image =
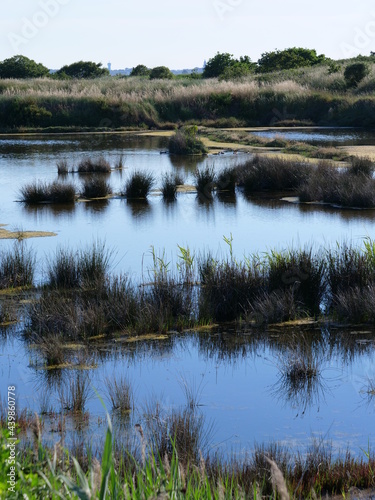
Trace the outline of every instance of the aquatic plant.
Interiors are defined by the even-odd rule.
[[[176,199],[177,195],[177,186],[183,184],[184,182],[182,178],[179,174],[175,173],[168,173],[163,175],[162,180],[162,185],[161,189],[163,198],[166,201],[172,201]]]
[[[223,192],[234,193],[236,188],[237,180],[237,169],[233,167],[226,167],[218,174],[216,183],[217,187],[217,191]]]
[[[348,172],[353,175],[362,175],[371,178],[373,174],[375,166],[374,162],[368,157],[364,157],[352,156],[350,159],[350,166]]]
[[[106,197],[112,193],[112,189],[109,183],[105,179],[98,177],[91,177],[84,180],[82,188],[81,196],[85,198],[101,198]]]
[[[150,172],[133,172],[127,180],[123,191],[123,195],[128,199],[143,199],[147,197],[155,181],[154,175]]]
[[[71,377],[69,381],[60,389],[60,402],[62,407],[65,411],[74,413],[75,414],[84,414],[87,402],[92,395],[92,391],[90,385],[90,377],[88,373],[82,372],[78,372],[75,377]]]
[[[207,150],[202,141],[202,140],[197,137],[198,127],[194,125],[190,125],[180,128],[174,135],[170,137],[169,142],[169,151],[171,154],[182,155],[199,155],[206,154]]]
[[[346,207],[367,208],[375,207],[375,181],[371,176],[371,166],[365,161],[354,161],[353,166],[345,171],[341,172],[335,169],[327,162],[321,162],[313,171],[304,184],[299,187],[298,191],[299,199],[304,202],[317,201],[321,201]]]
[[[196,189],[199,197],[203,200],[212,200],[212,192],[216,184],[216,174],[213,167],[207,166],[204,168],[199,168],[194,172],[195,184]]]
[[[124,376],[118,377],[114,376],[105,380],[105,385],[108,396],[114,411],[118,411],[122,414],[130,412],[132,410],[134,403],[134,397],[131,385],[128,379]]]
[[[84,174],[89,173],[111,173],[111,167],[108,161],[102,156],[94,159],[90,158],[85,158],[80,161],[78,165],[78,173]]]
[[[0,289],[20,287],[32,286],[34,278],[36,260],[33,250],[29,248],[22,242],[16,242],[13,249],[5,250],[0,251]]]
[[[55,181],[50,184],[36,181],[21,188],[20,193],[23,202],[30,204],[36,204],[44,202],[53,203],[74,203],[76,196],[76,191],[75,186],[71,183],[62,183]]]
[[[69,173],[69,169],[67,159],[57,160],[57,171],[59,176],[64,176],[68,174]]]
[[[312,167],[310,164],[290,160],[276,156],[265,156],[255,155],[254,157],[238,167],[237,171],[238,181],[238,185],[243,187],[246,194],[262,191],[272,191],[295,190],[303,183],[307,180]]]

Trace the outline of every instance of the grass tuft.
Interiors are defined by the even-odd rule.
[[[123,194],[127,199],[146,199],[155,181],[154,175],[150,172],[133,172],[130,176],[126,182],[124,187]]]
[[[90,177],[90,178],[84,180],[81,193],[82,197],[90,199],[97,198],[102,198],[106,197],[112,193],[112,189],[109,183],[105,179],[101,178]]]

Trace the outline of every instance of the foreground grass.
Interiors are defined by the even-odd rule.
[[[233,458],[228,461],[218,456],[211,458],[200,454],[200,458],[187,460],[179,455],[176,439],[178,434],[168,436],[170,444],[168,453],[161,455],[150,446],[142,427],[138,427],[141,452],[135,456],[125,449],[120,450],[115,445],[112,425],[109,419],[103,452],[97,456],[92,456],[86,461],[78,460],[56,445],[53,451],[42,446],[40,439],[41,431],[40,420],[36,418],[34,428],[34,443],[24,447],[22,452],[17,452],[15,460],[15,488],[9,492],[9,467],[3,466],[0,470],[0,498],[55,499],[59,498],[140,499],[154,498],[245,499],[258,499],[321,498],[329,494],[345,495],[352,486],[362,489],[375,487],[374,473],[375,457],[368,452],[364,452],[364,458],[353,459],[348,452],[344,457],[334,459],[329,445],[316,442],[305,455],[291,455],[286,449],[274,444],[266,448],[257,446],[253,453],[241,461]],[[9,455],[7,444],[7,431],[3,428],[0,432],[0,452],[2,463],[6,465]]]

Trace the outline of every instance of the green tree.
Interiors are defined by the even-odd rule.
[[[368,75],[370,71],[368,65],[364,62],[359,62],[348,65],[345,69],[344,74],[345,81],[349,87],[357,87],[360,82]]]
[[[149,77],[151,72],[151,70],[144,65],[140,64],[133,68],[130,74],[130,76],[145,76]]]
[[[17,55],[10,58],[6,59],[0,63],[0,78],[12,78],[17,79],[34,78],[41,77],[49,75],[49,69],[43,65],[37,63],[33,60],[21,55]]]
[[[160,66],[152,69],[150,73],[150,79],[173,79],[174,77],[173,73],[170,70],[170,69],[165,66]]]
[[[249,56],[241,56],[239,60],[235,59],[232,54],[226,53],[218,53],[213,58],[209,59],[204,69],[203,76],[205,78],[211,78],[220,77],[226,79],[238,78],[239,77],[244,76],[254,70],[256,65],[252,63]]]
[[[270,52],[263,53],[261,57],[258,61],[258,72],[264,73],[269,72],[282,70],[299,68],[300,67],[311,66],[325,62],[327,58],[323,55],[317,55],[316,49],[308,49],[293,47],[281,51],[277,50]]]
[[[66,77],[78,79],[87,79],[96,78],[104,76],[109,76],[109,72],[107,68],[103,68],[101,63],[88,62],[80,61],[72,64],[63,66],[61,69],[56,72],[56,76],[59,77],[66,78]]]

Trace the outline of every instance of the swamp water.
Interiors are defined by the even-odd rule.
[[[36,350],[26,348],[18,329],[4,330],[1,341],[0,374],[0,395],[5,397],[7,385],[16,385],[19,408],[60,412],[61,386],[84,372],[109,406],[104,379],[125,376],[131,381],[135,394],[135,409],[125,423],[124,433],[142,420],[146,401],[160,401],[164,408],[176,408],[184,404],[184,383],[199,393],[199,409],[214,426],[209,446],[214,450],[238,451],[251,448],[254,444],[276,441],[292,446],[304,447],[315,437],[333,440],[334,450],[350,448],[353,453],[361,455],[361,449],[375,446],[375,397],[372,393],[370,381],[375,382],[375,333],[331,329],[315,326],[313,331],[288,331],[276,330],[260,334],[245,328],[238,332],[229,329],[168,335],[146,341],[123,339],[100,344],[93,348],[88,364],[92,370],[44,370]],[[211,202],[201,202],[194,193],[180,193],[176,202],[165,204],[157,191],[144,203],[130,203],[118,197],[104,202],[77,203],[72,206],[49,206],[27,207],[18,202],[20,187],[35,180],[51,181],[57,178],[56,161],[63,159],[76,164],[85,156],[104,155],[113,165],[123,153],[125,168],[107,176],[115,193],[121,190],[129,172],[138,169],[152,171],[159,182],[162,173],[176,171],[183,174],[188,185],[193,183],[193,172],[197,165],[213,165],[218,169],[244,161],[248,156],[244,154],[225,154],[198,160],[173,158],[159,152],[166,147],[165,140],[147,137],[132,138],[125,135],[84,135],[33,139],[0,139],[0,223],[13,230],[54,231],[58,236],[32,239],[23,242],[36,251],[38,262],[38,280],[42,280],[46,261],[59,248],[81,248],[98,239],[114,250],[112,261],[113,273],[126,272],[136,280],[147,279],[152,262],[150,245],[169,261],[177,262],[178,245],[187,246],[194,252],[210,252],[220,258],[229,255],[223,236],[233,235],[233,255],[239,259],[250,253],[314,243],[315,248],[346,240],[358,245],[365,236],[375,237],[375,211],[337,210],[331,208],[292,205],[278,200],[257,198],[246,199],[240,192],[232,199],[215,197]],[[84,442],[98,443],[104,435],[104,410],[93,393],[87,404],[90,415],[81,437]],[[308,383],[292,383],[283,375],[297,354],[318,365],[317,377]],[[46,417],[47,440],[55,440],[56,416]],[[80,185],[82,177],[70,173],[67,178]],[[1,249],[14,245],[10,240],[0,240]],[[73,345],[78,360],[85,348]]]

